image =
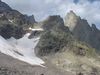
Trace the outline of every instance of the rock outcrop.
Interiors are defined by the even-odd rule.
[[[100,30],[98,30],[94,24],[91,26],[88,24],[87,20],[83,19],[82,19],[78,16],[72,11],[70,11],[67,15],[65,19],[65,26],[68,26],[71,32],[74,34],[75,38],[76,38],[81,41],[84,42],[88,43],[90,45],[94,48],[98,50],[100,50],[100,45],[99,47],[100,43]]]

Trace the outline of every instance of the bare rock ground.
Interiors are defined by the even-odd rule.
[[[50,67],[50,65],[48,66],[45,65],[45,67],[38,66],[34,66],[24,62],[18,60],[4,54],[0,53],[0,75],[73,75],[71,73],[63,72],[62,71],[57,69],[51,65]]]

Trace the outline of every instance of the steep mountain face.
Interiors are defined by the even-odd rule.
[[[0,11],[11,10],[12,10],[8,5],[0,0]]]
[[[81,42],[75,39],[73,34],[71,32],[68,27],[64,26],[64,24],[63,20],[60,16],[56,15],[55,16],[51,16],[46,19],[46,20],[42,22],[42,27],[44,30],[36,47],[35,46],[35,51],[36,55],[43,59],[45,62],[45,64],[50,65],[50,64],[57,68],[57,69],[61,69],[63,71],[67,71],[71,72],[75,75],[82,75],[80,74],[87,75],[92,75],[91,73],[99,75],[100,69],[100,63],[97,63],[100,61],[98,56],[93,48],[87,44],[83,42]],[[89,32],[89,25],[87,25],[88,29],[87,27],[88,34]],[[82,27],[84,27],[84,31],[85,29],[84,25],[83,24]],[[96,27],[94,26],[93,26],[94,28]]]
[[[67,45],[71,39],[71,33],[68,28],[69,27],[65,27],[64,24],[63,19],[59,16],[52,16],[48,17],[45,21],[44,20],[42,24],[44,25],[42,27],[44,28],[44,32],[41,36],[40,40],[35,49],[36,54],[39,56],[43,56],[58,52],[59,51],[63,49],[65,45],[66,47]]]
[[[64,26],[64,22],[62,18],[61,17],[56,15],[57,16],[52,16],[48,17],[45,21],[42,22],[43,25],[42,26],[44,30],[42,34],[41,33],[41,37],[38,44],[37,45],[35,49],[35,54],[36,52],[37,56],[47,56],[51,54],[51,55],[56,53],[59,52],[63,52],[67,50],[68,50],[68,49],[73,52],[77,55],[84,56],[88,55],[88,52],[91,50],[87,49],[88,48],[89,46],[85,43],[82,45],[86,45],[86,48],[87,46],[86,50],[84,47],[80,47],[82,46],[80,42],[76,40],[71,32],[68,27]],[[80,46],[78,47],[74,46],[73,44],[77,44]],[[71,48],[73,49],[69,49],[70,48]],[[92,50],[91,51],[92,53]]]
[[[5,39],[12,37],[10,36],[17,38],[17,39],[20,38],[26,33],[24,29],[26,29],[33,26],[34,23],[36,22],[33,15],[31,16],[24,15],[19,12],[18,11],[13,9],[10,7],[8,7],[10,6],[5,3],[1,1],[0,2],[0,35],[1,35],[5,38],[7,38]]]
[[[100,32],[96,27],[94,24],[91,26],[88,24],[87,20],[83,19],[82,19],[78,16],[72,11],[70,11],[67,15],[65,19],[65,26],[68,26],[71,32],[74,34],[75,38],[76,38],[81,41],[85,42],[92,46],[92,47],[98,49],[96,50],[100,50],[100,45],[99,47],[100,41]]]

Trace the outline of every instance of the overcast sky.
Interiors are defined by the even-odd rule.
[[[72,10],[78,15],[82,17],[83,18],[87,19],[90,24],[94,23],[95,24],[100,28],[100,0],[1,0],[9,4],[12,8],[17,10],[25,14],[32,15],[32,13],[35,17],[35,19],[39,21],[40,20],[42,20],[46,18],[47,16],[52,15],[60,15],[64,18],[69,11]]]

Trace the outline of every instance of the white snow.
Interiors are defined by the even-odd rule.
[[[35,38],[31,39],[28,39],[28,36],[31,34],[30,33],[26,34],[23,38],[17,40],[14,38],[13,37],[7,40],[6,40],[2,37],[0,35],[0,52],[13,57],[14,58],[18,59],[25,62],[30,64],[33,65],[38,65],[42,66],[43,63],[44,65],[44,61],[36,56],[34,52],[34,49],[38,42],[40,38],[40,37]]]
[[[43,29],[42,28],[34,29],[30,27],[29,30],[36,31],[43,31]]]
[[[9,19],[9,22],[14,23],[12,22],[14,21]]]
[[[0,14],[0,17],[4,16],[4,14]]]

